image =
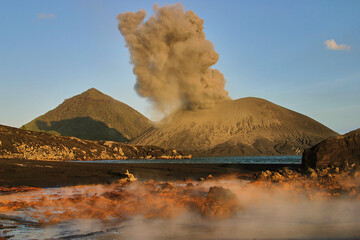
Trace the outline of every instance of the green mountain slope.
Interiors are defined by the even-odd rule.
[[[109,140],[121,142],[128,141],[138,136],[153,125],[151,121],[135,110],[127,105],[112,98],[93,88],[66,100],[56,108],[39,117],[24,125],[22,128],[27,130],[42,131],[64,136],[74,136],[82,139],[95,140]]]

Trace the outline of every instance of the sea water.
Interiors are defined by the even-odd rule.
[[[95,163],[120,163],[118,164],[125,163],[169,163],[192,164],[200,163],[223,164],[301,164],[301,155],[287,155],[285,156],[241,156],[219,157],[195,157],[191,159],[139,159],[117,160],[106,160],[88,161]]]

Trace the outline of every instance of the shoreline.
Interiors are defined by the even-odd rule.
[[[302,166],[299,164],[233,164],[195,163],[104,163],[52,161],[15,159],[0,159],[0,186],[14,187],[19,186],[42,187],[42,188],[51,187],[58,187],[93,184],[108,184],[125,177],[126,169],[142,182],[151,179],[160,181],[179,180],[183,180],[189,178],[194,180],[202,178],[206,178],[210,174],[215,177],[227,174],[235,174],[244,179],[252,179],[254,174],[266,170],[276,170],[285,167],[292,169],[297,169]]]

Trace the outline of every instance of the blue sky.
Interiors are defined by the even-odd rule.
[[[227,80],[226,88],[233,99],[251,96],[260,97],[313,118],[341,134],[360,127],[360,1],[209,1],[181,1],[187,10],[192,10],[204,20],[206,38],[212,42],[220,56],[219,62],[214,66],[222,72]],[[93,87],[131,106],[152,119],[152,112],[149,102],[138,96],[133,88],[135,81],[129,56],[124,40],[117,28],[116,16],[120,13],[128,11],[136,11],[143,8],[151,15],[153,4],[175,3],[180,1],[110,1],[87,0],[69,1],[65,0],[19,1],[3,0],[0,5],[0,124],[18,127],[62,103],[64,99],[71,97]],[[338,44],[332,49],[327,48],[324,42],[332,39]],[[346,45],[342,51],[340,45]]]

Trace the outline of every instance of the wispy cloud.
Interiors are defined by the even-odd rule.
[[[56,18],[55,14],[51,13],[42,13],[38,15],[38,19],[52,19]]]
[[[327,40],[324,42],[328,49],[333,50],[350,50],[350,46],[342,44],[337,44],[334,39],[329,39],[331,40]]]

